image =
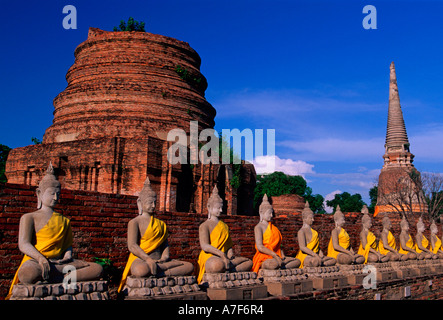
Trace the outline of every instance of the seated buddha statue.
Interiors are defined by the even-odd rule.
[[[351,249],[350,236],[343,227],[345,223],[345,217],[341,210],[339,205],[338,205],[334,214],[335,228],[331,232],[331,237],[328,246],[328,256],[332,258],[336,259],[338,264],[362,264],[365,260],[364,256],[359,254],[355,254],[352,248]]]
[[[223,206],[223,200],[219,197],[217,185],[215,186],[207,203],[208,215],[208,219],[199,226],[199,239],[201,250],[198,259],[198,266],[199,270],[197,280],[200,284],[205,273],[242,272],[251,270],[252,262],[250,259],[243,257],[238,257],[234,255],[233,245],[228,227],[220,218]]]
[[[408,231],[409,229],[409,225],[407,221],[403,215],[402,221],[400,223],[401,228],[400,239],[400,247],[399,252],[401,255],[401,259],[402,261],[411,260],[417,259],[417,254],[415,248],[413,239],[409,233]]]
[[[375,235],[369,230],[372,226],[372,222],[371,218],[368,213],[368,209],[366,205],[364,205],[361,212],[363,213],[362,222],[362,229],[360,233],[360,244],[358,254],[362,255],[365,259],[364,263],[366,264],[369,262],[384,262],[388,261],[388,257],[382,255],[377,251],[378,247],[378,242]]]
[[[5,299],[11,298],[13,286],[18,283],[30,284],[34,284],[40,281],[52,283],[58,283],[63,282],[64,277],[70,274],[71,279],[75,279],[72,274],[63,272],[65,267],[69,265],[71,270],[75,270],[75,277],[76,281],[83,281],[96,280],[100,278],[103,270],[101,265],[76,259],[73,258],[73,248],[72,250],[73,236],[70,220],[54,210],[59,200],[61,189],[60,182],[56,179],[52,164],[50,164],[36,191],[38,202],[36,211],[24,214],[20,220],[18,242],[19,250],[25,255],[13,279],[8,295]]]
[[[266,269],[273,270],[281,268],[287,269],[298,268],[301,264],[300,260],[290,257],[285,256],[281,248],[282,236],[277,227],[271,222],[274,212],[271,204],[269,203],[267,195],[265,194],[259,209],[260,220],[254,229],[256,253],[253,258],[253,264],[252,271],[257,272],[261,269]]]
[[[191,274],[194,270],[192,263],[173,259],[169,257],[168,231],[165,223],[154,216],[156,203],[156,192],[152,189],[149,178],[147,177],[137,200],[138,216],[129,221],[127,235],[127,245],[130,252],[128,260],[124,270],[118,290],[119,293],[124,287],[128,275],[139,277],[143,277],[154,276],[158,277],[173,276],[183,276]]]
[[[336,264],[336,259],[324,255],[320,248],[320,241],[319,237],[318,232],[311,227],[314,221],[314,216],[313,212],[310,208],[308,202],[306,202],[305,207],[302,212],[303,225],[298,232],[297,236],[299,245],[299,250],[296,257],[301,263],[300,268],[307,267],[331,266]]]
[[[431,241],[430,239],[431,245],[431,249],[433,253],[437,255],[439,259],[443,259],[443,252],[442,243],[441,239],[437,236],[438,229],[437,226],[434,221],[433,221],[430,228],[431,234]]]
[[[429,248],[430,243],[428,239],[424,236],[423,232],[425,231],[425,226],[423,221],[421,217],[420,217],[417,223],[417,227],[416,240],[415,249],[419,257],[419,259],[437,259],[437,255],[432,252]]]
[[[381,233],[381,239],[379,242],[378,251],[389,259],[389,261],[396,261],[400,259],[400,255],[397,251],[396,246],[396,242],[395,238],[390,230],[392,226],[391,222],[388,216],[385,216],[382,220],[383,229]]]

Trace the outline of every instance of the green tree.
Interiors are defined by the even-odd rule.
[[[375,209],[376,203],[377,205],[378,190],[378,186],[376,185],[369,190],[370,204],[368,208],[370,214],[373,214]]]
[[[12,149],[6,145],[0,144],[0,183],[6,183],[7,181],[5,174],[5,171],[6,161],[9,153]]]
[[[139,22],[133,18],[131,17],[130,16],[127,23],[123,20],[121,20],[119,27],[115,27],[114,26],[113,31],[132,31],[145,32],[145,22]]]
[[[323,214],[325,213],[324,204],[324,198],[322,195],[318,194],[312,194],[312,190],[309,186],[306,189],[305,195],[304,197],[307,202],[308,200],[311,210],[315,213],[319,213]]]
[[[357,193],[352,195],[351,194],[347,192],[343,192],[343,193],[335,195],[334,199],[326,201],[326,204],[331,207],[334,208],[334,213],[337,206],[338,205],[340,205],[341,211],[344,212],[360,212],[362,208],[365,204],[363,200],[361,195]]]

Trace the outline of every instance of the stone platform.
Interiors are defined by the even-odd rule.
[[[267,270],[261,269],[258,273],[258,278],[262,280],[267,287],[268,294],[274,296],[282,296],[296,294],[298,293],[312,291],[313,287],[312,280],[309,280],[307,274],[303,274],[303,269],[289,269],[271,270]]]
[[[308,275],[308,279],[312,280],[313,284],[313,290],[319,290],[344,287],[348,285],[347,277],[340,270],[340,266],[329,266],[327,267],[305,267],[304,272]]]
[[[106,281],[85,281],[83,282],[78,282],[74,284],[69,284],[66,288],[62,283],[50,284],[45,283],[32,285],[20,284],[21,283],[14,285],[14,286],[10,300],[109,300],[108,285]]]
[[[126,301],[127,300],[206,300],[206,294],[202,291],[197,283],[195,276],[162,277],[160,278],[152,277],[140,278],[129,276],[126,281],[126,284],[122,291]]]
[[[204,273],[201,285],[206,291],[208,298],[212,300],[252,300],[266,298],[267,296],[267,288],[257,276],[256,272],[234,272],[230,273]]]
[[[353,264],[351,265],[338,265],[340,270],[347,278],[347,283],[350,285],[362,285],[363,281],[363,280],[368,273],[365,269],[365,265],[363,264],[357,265],[359,264]]]

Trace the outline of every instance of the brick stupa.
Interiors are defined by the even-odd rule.
[[[398,212],[407,211],[406,207],[402,210],[399,203],[412,198],[411,205],[414,211],[420,212],[420,207],[418,203],[417,198],[413,191],[413,184],[410,180],[409,176],[413,171],[419,176],[420,174],[413,164],[414,155],[410,151],[410,145],[407,133],[400,102],[396,73],[394,62],[391,62],[390,69],[389,102],[387,128],[385,144],[384,164],[379,175],[378,192],[378,198],[377,205],[380,212]]]
[[[231,165],[171,165],[167,160],[167,150],[173,142],[166,141],[167,131],[176,128],[183,129],[189,134],[190,121],[198,121],[199,129],[213,128],[216,111],[204,97],[207,81],[200,71],[201,57],[185,42],[168,37],[144,32],[109,32],[90,27],[87,39],[75,49],[75,62],[66,74],[67,88],[54,99],[54,122],[45,132],[42,144],[18,148],[11,151],[6,166],[6,173],[9,183],[36,185],[51,160],[63,188],[119,194],[137,194],[148,175],[159,196],[157,203],[158,209],[164,211],[189,211],[204,212],[211,189],[216,182],[221,190],[226,190],[227,213],[237,213],[237,190],[230,190],[229,178],[233,175]],[[255,183],[255,172],[253,166],[245,165],[242,171],[244,186],[238,193],[249,197]],[[241,210],[245,213],[252,213],[252,205],[247,198]]]

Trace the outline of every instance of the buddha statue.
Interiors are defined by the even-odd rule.
[[[328,246],[328,256],[332,258],[336,259],[338,264],[360,264],[364,263],[365,259],[362,255],[354,253],[353,249],[351,248],[350,237],[349,235],[343,227],[345,223],[345,217],[341,210],[339,205],[338,205],[334,214],[335,228],[331,232],[331,237]]]
[[[303,225],[298,232],[297,236],[299,245],[299,250],[296,257],[301,263],[300,268],[303,268],[304,266],[308,267],[331,266],[336,264],[336,259],[324,255],[320,248],[320,241],[319,237],[318,232],[311,227],[314,221],[314,216],[313,212],[310,208],[308,202],[306,202],[305,207],[302,212]]]
[[[267,195],[265,194],[259,209],[260,220],[254,229],[256,253],[253,258],[253,264],[252,271],[257,272],[261,269],[273,270],[282,268],[287,269],[298,268],[301,263],[299,259],[285,256],[283,250],[281,249],[282,235],[276,226],[271,222],[274,212],[271,204],[269,203]]]
[[[409,225],[407,221],[403,215],[402,221],[400,223],[401,228],[400,239],[400,247],[399,252],[401,255],[400,257],[402,261],[411,260],[417,259],[417,254],[414,246],[414,242],[411,236],[408,231],[409,229]],[[418,259],[422,259],[421,255]]]
[[[11,298],[13,287],[16,283],[33,284],[38,282],[57,283],[63,282],[65,275],[69,274],[71,278],[77,281],[83,281],[96,280],[100,278],[103,270],[101,265],[76,259],[73,258],[73,251],[72,247],[73,237],[70,220],[54,210],[59,200],[61,189],[60,183],[56,178],[54,174],[54,169],[51,163],[50,163],[44,176],[40,182],[36,192],[38,202],[36,211],[24,214],[20,220],[18,242],[19,250],[25,255],[13,279],[8,295],[5,299]],[[75,270],[75,278],[69,273],[63,271],[69,264],[69,270]]]
[[[192,263],[173,259],[170,259],[169,253],[168,234],[167,226],[162,220],[158,219],[154,216],[156,203],[156,193],[152,188],[148,176],[137,199],[138,216],[129,221],[127,235],[127,245],[130,252],[126,266],[124,270],[118,291],[119,292],[123,289],[128,275],[136,277],[146,277],[151,276],[160,277],[183,276],[191,274],[194,270]]]
[[[400,256],[396,248],[396,242],[395,238],[390,230],[392,226],[391,222],[388,216],[384,216],[382,220],[383,229],[381,233],[381,239],[379,242],[378,251],[389,259],[389,261],[396,261],[400,259]]]
[[[220,218],[223,206],[223,200],[219,197],[217,186],[215,186],[207,203],[208,215],[208,219],[199,226],[199,238],[201,250],[198,259],[198,264],[199,270],[197,280],[200,284],[205,273],[242,272],[251,270],[252,262],[250,259],[243,257],[236,257],[234,254],[233,246],[228,227]]]
[[[438,258],[443,259],[443,252],[442,243],[441,239],[437,236],[438,229],[436,223],[435,225],[435,221],[433,221],[430,227],[431,235],[431,248],[432,252],[438,256]]]
[[[437,255],[435,254],[428,248],[430,244],[428,239],[424,236],[423,232],[425,231],[425,226],[423,221],[421,217],[420,217],[417,223],[417,228],[416,239],[415,250],[417,253],[419,257],[419,259],[437,259]]]
[[[359,247],[358,254],[362,255],[365,259],[364,263],[366,264],[369,262],[386,262],[390,259],[388,257],[381,254],[377,251],[378,247],[378,242],[375,235],[369,230],[372,226],[372,222],[371,218],[368,213],[368,209],[366,205],[364,205],[361,212],[363,213],[362,220],[362,229],[360,233],[360,240],[361,242]]]

